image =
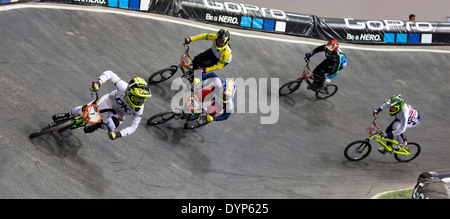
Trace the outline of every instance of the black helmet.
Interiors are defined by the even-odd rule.
[[[217,50],[217,51],[221,51],[225,49],[229,42],[230,38],[230,32],[226,29],[220,29],[217,33],[215,39],[215,46]]]

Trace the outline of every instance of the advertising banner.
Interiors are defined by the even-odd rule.
[[[289,33],[304,36],[310,36],[313,30],[313,16],[309,15],[297,15],[293,16],[281,10],[265,8],[261,8],[252,5],[235,3],[206,0],[174,0],[170,1],[152,1],[149,7],[149,12],[167,14],[193,20],[204,22],[215,23],[240,28],[283,33]]]
[[[211,23],[238,28],[307,37],[325,40],[335,39],[341,42],[368,44],[403,44],[426,45],[433,44],[450,45],[450,22],[415,22],[396,20],[365,20],[350,18],[321,18],[314,15],[309,15],[286,12],[278,9],[262,8],[253,5],[213,0],[49,0],[67,3],[91,5],[97,5],[143,11],[174,16],[197,21]]]
[[[314,37],[321,39],[327,39],[334,38],[339,41],[355,43],[376,43],[399,44],[448,44],[450,41],[450,23],[422,22],[409,22],[397,20],[358,20],[351,18],[338,19],[334,18],[319,18],[317,25],[317,30]]]
[[[252,5],[211,0],[153,0],[150,5],[148,11],[155,13],[161,13],[193,20],[237,27],[245,29],[249,29],[309,37],[326,40],[335,39],[341,42],[372,44],[450,44],[450,23],[424,22],[409,22],[397,20],[359,20],[351,18],[322,18],[312,15],[306,15],[287,12],[281,10],[257,7]]]

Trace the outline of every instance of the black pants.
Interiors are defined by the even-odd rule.
[[[325,78],[325,74],[328,73],[330,74],[333,70],[334,66],[335,63],[329,60],[330,59],[326,59],[320,63],[313,71],[314,77],[316,79],[314,82],[315,85],[323,85]]]
[[[212,50],[212,48],[211,48],[202,52],[196,56],[194,57],[193,64],[193,69],[196,70],[200,69],[201,68],[205,68],[210,67],[216,65],[219,60],[214,54]]]

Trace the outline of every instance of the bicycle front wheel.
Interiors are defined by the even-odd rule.
[[[344,151],[345,158],[351,161],[357,161],[361,160],[365,158],[370,154],[371,150],[371,144],[367,141],[359,140],[361,141],[357,141],[353,142],[346,146],[345,150]]]
[[[152,126],[153,126],[164,123],[174,118],[175,118],[176,113],[170,110],[171,111],[166,111],[155,115],[151,117],[147,120],[147,125]]]
[[[405,152],[404,150],[408,151],[409,153],[409,155],[400,154],[398,153],[394,153],[394,156],[397,161],[402,162],[408,162],[416,158],[417,158],[421,151],[421,148],[419,144],[413,142],[409,142],[406,147],[402,147],[404,148],[398,151],[401,152]]]
[[[55,132],[69,127],[73,124],[73,120],[64,120],[66,121],[62,121],[52,124],[50,124],[46,127],[42,129],[38,130],[34,132],[29,135],[29,138],[32,138]]]
[[[279,91],[279,95],[281,96],[285,96],[290,94],[294,92],[300,87],[301,83],[301,81],[299,80],[296,80],[288,82],[281,87],[280,87]]]
[[[173,76],[176,72],[178,70],[178,66],[170,66],[172,67],[165,68],[158,71],[151,75],[148,79],[148,83],[151,84],[155,84],[160,83],[167,80]]]
[[[321,89],[315,92],[317,93],[315,94],[317,99],[326,99],[336,94],[336,93],[338,89],[337,85],[331,84],[329,84],[327,85]]]

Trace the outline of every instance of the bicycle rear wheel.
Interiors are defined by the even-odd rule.
[[[351,161],[357,161],[361,160],[365,158],[370,154],[371,150],[371,145],[368,141],[358,140],[360,141],[355,141],[346,146],[345,150],[344,151],[345,158]]]
[[[167,80],[173,76],[176,72],[178,70],[178,66],[173,65],[173,66],[166,68],[160,70],[151,75],[148,79],[148,83],[151,84],[155,84],[160,83]]]
[[[336,93],[338,89],[337,85],[331,84],[329,84],[327,85],[321,89],[315,92],[317,93],[315,94],[317,99],[326,99],[332,96]]]
[[[73,120],[69,119],[70,120],[65,120],[50,124],[46,127],[42,129],[38,130],[34,132],[29,135],[29,138],[32,138],[55,132],[61,130],[65,129],[69,127],[73,124]]]
[[[409,142],[406,147],[403,148],[408,151],[410,154],[411,155],[406,155],[394,153],[394,156],[397,161],[402,162],[408,162],[416,158],[417,158],[421,151],[421,148],[419,144],[413,142]]]
[[[174,118],[175,118],[176,113],[171,110],[170,111],[166,111],[155,115],[151,117],[147,120],[147,125],[152,126],[153,126],[164,123]]]
[[[300,80],[296,80],[288,82],[281,87],[280,87],[279,91],[279,95],[281,96],[285,96],[290,94],[296,91],[300,86],[302,81]]]

